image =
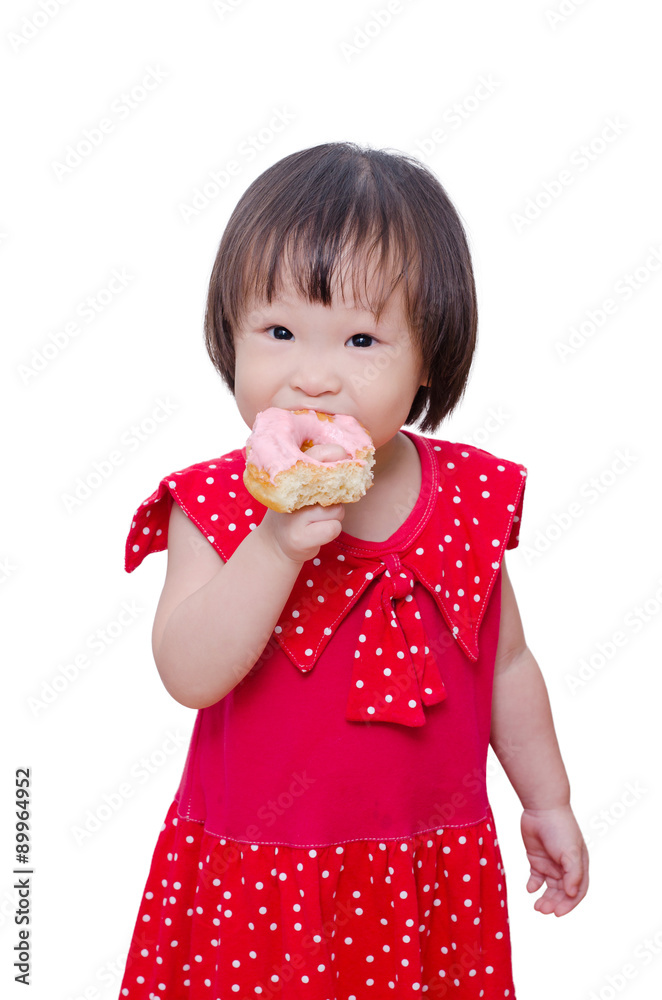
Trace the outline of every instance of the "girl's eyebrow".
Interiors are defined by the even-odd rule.
[[[368,318],[362,317],[347,320],[342,330],[339,326],[338,336],[346,336],[350,328],[353,335],[363,334],[383,338],[389,338],[398,334],[398,329],[395,325],[382,322],[378,325],[370,314]],[[298,325],[285,315],[279,318],[276,311],[272,316],[266,311],[249,315],[248,325],[256,327],[271,326],[278,324],[288,327]]]
[[[263,301],[253,307],[246,315],[251,318],[265,316],[270,314],[275,310],[291,308],[293,301],[282,299],[277,297],[273,297],[271,302]]]
[[[275,304],[270,304],[272,305],[266,304],[263,306],[256,307],[250,310],[245,313],[245,319],[248,324],[251,325],[259,324],[265,321],[269,315],[270,310],[273,310]]]
[[[264,322],[280,310],[288,310],[297,304],[293,300],[285,298],[274,298],[271,303],[265,303],[246,313],[249,323],[256,324]],[[371,310],[356,310],[357,316],[353,320],[349,320],[353,325],[368,326],[387,331],[393,328],[391,324],[385,323],[383,319],[378,324]]]

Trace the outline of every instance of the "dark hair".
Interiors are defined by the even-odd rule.
[[[404,276],[404,299],[411,334],[420,349],[430,386],[419,387],[405,423],[412,424],[422,415],[421,433],[433,432],[460,400],[465,390],[476,344],[477,326],[476,292],[470,254],[462,223],[446,192],[431,170],[413,157],[345,142],[321,144],[286,156],[257,177],[239,200],[223,234],[211,274],[204,323],[205,344],[212,362],[233,394],[235,365],[234,334],[253,299],[270,301],[280,286],[283,263],[289,270],[296,287],[310,302],[331,305],[334,272],[349,256],[355,302],[364,302],[356,293],[356,280],[359,261],[370,262],[375,248],[381,250],[377,273],[381,278],[379,298],[367,304],[377,321],[391,292]]]

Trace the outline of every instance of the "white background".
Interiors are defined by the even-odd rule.
[[[434,436],[473,443],[529,467],[520,546],[507,557],[529,644],[545,675],[579,821],[591,846],[591,888],[583,904],[562,919],[539,915],[525,890],[528,868],[519,835],[519,803],[501,770],[488,781],[507,871],[517,1000],[651,998],[662,977],[662,927],[659,908],[659,649],[662,572],[659,527],[659,311],[662,222],[660,214],[659,47],[652,2],[506,0],[500,3],[405,0],[380,29],[367,23],[384,4],[236,1],[223,12],[208,1],[9,2],[0,13],[3,154],[0,263],[2,277],[4,502],[0,544],[3,669],[2,838],[0,845],[0,979],[4,996],[27,996],[13,981],[13,781],[17,766],[33,769],[33,1000],[110,1000],[118,995],[123,963],[158,831],[180,777],[195,713],[167,695],[151,658],[150,629],[165,570],[166,554],[153,556],[131,577],[123,572],[124,545],[133,512],[167,473],[243,445],[249,432],[203,350],[202,323],[208,278],[221,233],[238,198],[257,175],[289,152],[341,139],[415,154],[432,167],[460,212],[470,240],[479,296],[479,347],[465,402]],[[181,210],[231,158],[240,161],[241,171],[186,221]],[[106,117],[114,126],[99,145],[58,178],[57,163]],[[84,499],[68,510],[65,498],[115,451],[123,461]],[[132,794],[110,818],[81,840],[85,821],[128,781]],[[89,295],[101,303],[114,271],[125,272],[127,285],[88,322],[79,310]],[[279,110],[292,118],[279,132],[266,133],[251,159],[242,151]],[[99,654],[88,643],[99,628],[115,635]],[[137,607],[131,626],[115,629],[124,603]],[[67,681],[64,669],[84,654],[88,665]],[[558,349],[582,326],[564,358]],[[572,183],[552,187],[563,169]],[[598,316],[607,298],[613,314]]]

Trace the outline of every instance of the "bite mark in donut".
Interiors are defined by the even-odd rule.
[[[258,501],[278,512],[290,512],[311,504],[328,505],[357,502],[373,484],[374,446],[367,429],[354,418],[345,414],[331,414],[311,409],[287,410],[275,406],[258,413],[246,445],[246,466],[243,477],[246,488]],[[337,443],[350,455],[348,459],[325,462],[304,455],[314,444]]]

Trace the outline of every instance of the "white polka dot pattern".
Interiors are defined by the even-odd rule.
[[[419,993],[468,1000],[514,998],[505,877],[492,816],[468,827],[439,829],[405,838],[354,841],[311,849],[264,843],[246,843],[213,836],[200,825],[177,815],[177,802],[172,802],[158,841],[136,921],[120,991],[120,1000],[227,1000],[232,997],[289,1000],[357,1000],[412,997]]]
[[[416,598],[417,587],[425,587],[436,601],[452,636],[472,661],[478,660],[478,631],[506,549],[517,545],[527,469],[468,444],[456,444],[418,435],[423,444],[422,472],[427,498],[420,517],[410,525],[407,538],[398,537],[397,547],[353,543],[342,535],[324,547],[324,557],[305,562],[274,630],[275,637],[294,665],[304,672],[311,670],[337,627],[368,587],[371,599],[356,649],[346,714],[348,721],[393,722],[415,727],[425,724],[424,705],[434,705],[446,697],[443,680],[421,624]],[[238,449],[212,461],[199,463],[164,477],[158,488],[136,511],[126,545],[125,566],[129,573],[138,566],[147,553],[166,549],[168,520],[173,497],[226,562],[249,531],[259,524],[266,510],[244,488],[245,451]]]
[[[412,572],[402,564],[395,553],[388,553],[382,557],[387,567],[374,584],[373,606],[367,610],[355,654],[347,717],[351,721],[388,721],[413,726],[422,725],[426,722],[422,706],[436,704],[447,696],[436,661],[430,651],[414,595],[414,577]]]

